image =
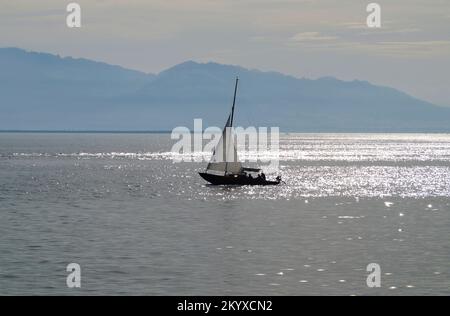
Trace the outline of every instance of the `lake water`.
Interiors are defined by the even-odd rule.
[[[276,187],[209,187],[197,174],[206,164],[193,162],[172,163],[170,134],[66,134],[0,133],[0,294],[45,294],[211,295],[450,295],[450,135],[398,134],[283,134],[280,141],[280,171],[285,183]],[[82,289],[69,289],[66,285],[66,266],[72,262],[80,264],[82,271]],[[381,266],[381,288],[368,288],[366,267],[371,262]]]

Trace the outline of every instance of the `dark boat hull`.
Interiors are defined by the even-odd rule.
[[[280,181],[271,181],[265,180],[261,178],[250,178],[244,175],[230,175],[222,176],[205,173],[198,173],[202,178],[213,185],[260,185],[264,186],[271,185],[276,185],[280,184]]]

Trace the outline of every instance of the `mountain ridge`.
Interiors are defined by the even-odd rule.
[[[375,85],[363,80],[344,81],[330,76],[316,79],[299,78],[272,71],[263,71],[213,62],[201,63],[189,60],[155,74],[142,72],[83,58],[62,57],[46,53],[35,53],[16,48],[0,48],[0,102],[0,130],[137,130],[170,130],[177,126],[191,126],[194,118],[204,118],[204,125],[222,126],[230,107],[235,77],[241,78],[238,95],[237,125],[278,126],[284,131],[322,132],[450,132],[450,108],[445,108],[420,100],[393,88]]]

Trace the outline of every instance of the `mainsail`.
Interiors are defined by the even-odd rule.
[[[215,149],[211,160],[206,169],[206,172],[220,175],[233,174],[240,174],[242,171],[242,165],[238,159],[237,150],[235,140],[235,135],[233,131],[234,108],[235,108],[237,88],[238,84],[238,77],[236,81],[234,96],[232,110],[229,116],[224,128],[220,139]]]

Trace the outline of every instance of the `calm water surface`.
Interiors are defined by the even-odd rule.
[[[206,185],[196,173],[205,167],[205,163],[186,162],[173,164],[170,135],[140,134],[0,134],[0,294],[90,294],[207,295],[381,295],[450,295],[450,135],[394,134],[285,134],[280,139],[280,172],[286,183],[277,187],[215,187]],[[74,290],[66,288],[66,266],[74,261],[82,266],[82,289]],[[366,266],[372,262],[380,264],[382,272],[382,288],[370,290],[366,285]]]

